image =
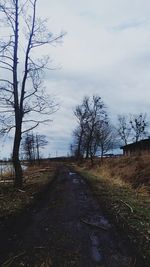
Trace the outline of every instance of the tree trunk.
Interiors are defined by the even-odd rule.
[[[86,159],[88,159],[90,154],[90,149],[92,141],[92,140],[93,126],[90,132],[90,133],[86,146]]]
[[[22,110],[19,106],[19,102],[18,83],[18,73],[17,75],[18,67],[18,43],[19,33],[18,35],[19,29],[19,11],[18,4],[19,0],[17,0],[14,2],[15,8],[15,16],[14,35],[14,46],[13,65],[13,88],[15,113],[15,133],[13,151],[13,164],[15,173],[14,186],[17,188],[21,188],[22,186],[22,170],[19,158],[19,151],[21,139],[21,135],[22,117],[23,117]]]
[[[81,158],[81,152],[82,138],[82,133],[81,136],[80,135],[78,144],[77,153],[77,160],[80,160]]]
[[[102,147],[101,149],[101,155],[100,159],[99,166],[103,164],[103,160],[104,152]]]
[[[38,165],[40,165],[40,157],[39,146],[39,142],[37,134],[36,137],[36,145],[37,159]],[[35,158],[36,158],[36,157],[35,156]]]
[[[88,142],[86,146],[86,154],[85,158],[88,159],[89,157],[89,151],[90,147],[88,146],[90,146],[90,142]]]
[[[91,164],[92,168],[94,165],[94,161],[92,153],[90,156]]]
[[[21,188],[22,186],[23,180],[23,176],[21,164],[19,158],[19,151],[21,139],[21,126],[20,128],[19,126],[20,130],[17,126],[16,128],[14,141],[13,150],[13,163],[15,174],[14,183],[14,187],[17,188]]]

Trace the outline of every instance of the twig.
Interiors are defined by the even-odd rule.
[[[7,266],[11,264],[15,259],[25,254],[25,250],[24,252],[22,252],[17,255],[15,255],[15,256],[10,258],[4,262],[2,266]]]
[[[131,213],[133,213],[133,208],[127,203],[121,200],[120,201],[130,209]]]
[[[19,189],[18,190],[19,192],[23,193],[27,192],[26,191]]]
[[[103,230],[107,230],[109,229],[103,226],[99,225],[98,225],[94,223],[87,222],[86,220],[82,219],[81,218],[81,222],[82,222],[90,226],[96,227],[101,229]]]

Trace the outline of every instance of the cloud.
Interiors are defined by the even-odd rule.
[[[126,30],[130,28],[133,28],[142,27],[148,24],[149,22],[148,20],[144,18],[145,19],[132,20],[123,22],[120,24],[114,27],[113,28],[114,31],[119,31]]]
[[[84,96],[87,95],[99,94],[106,104],[111,118],[115,122],[118,114],[126,113],[149,112],[150,98],[150,92],[149,88],[150,82],[150,77],[149,73],[150,65],[150,25],[149,20],[150,0],[134,0],[130,1],[110,0],[84,0],[80,1],[68,0],[43,0],[39,2],[39,16],[49,17],[49,27],[52,32],[58,33],[62,30],[68,31],[62,44],[57,46],[52,46],[44,50],[53,60],[53,65],[63,67],[55,71],[47,71],[45,77],[45,85],[49,94],[56,97],[56,101],[60,102],[60,110],[51,116],[53,122],[46,126],[40,126],[38,131],[43,132],[47,135],[50,141],[46,154],[50,153],[55,155],[57,150],[59,154],[67,154],[72,132],[76,124],[76,120],[73,114],[73,110],[76,105],[81,103]]]

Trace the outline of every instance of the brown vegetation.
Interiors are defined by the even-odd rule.
[[[79,167],[76,166],[77,171],[79,171],[88,181],[97,197],[98,198],[106,216],[109,216],[112,221],[120,228],[122,233],[124,233],[130,241],[138,255],[141,255],[149,267],[150,261],[150,206],[149,189],[148,185],[150,184],[150,157],[149,157],[126,158],[122,157],[118,158],[112,158],[104,159],[104,162],[100,166],[96,165],[91,169],[88,162],[84,163]]]
[[[124,157],[108,159],[105,161],[104,165],[100,167],[101,171],[105,172],[106,175],[106,171],[108,176],[113,178],[117,177],[122,179],[123,181],[128,182],[135,188],[137,188],[143,186],[147,187],[147,190],[150,183],[150,156],[139,156],[137,157]]]
[[[148,155],[143,156],[141,155],[142,156],[132,157],[126,157],[122,156],[118,157],[106,158],[103,159],[103,162],[96,160],[93,170],[95,173],[101,175],[101,176],[113,179],[120,179],[120,180],[130,184],[133,188],[136,188],[145,187],[146,190],[149,190],[150,180],[150,156]],[[90,165],[88,161],[83,163],[83,165],[90,169]]]
[[[13,183],[1,183],[0,186],[0,218],[5,218],[11,215],[15,215],[30,206],[38,196],[40,192],[42,192],[53,179],[54,178],[54,174],[56,170],[56,164],[54,163],[50,165],[47,166],[49,167],[41,166],[33,166],[27,169],[24,173],[24,184],[22,190],[18,190],[13,188]]]

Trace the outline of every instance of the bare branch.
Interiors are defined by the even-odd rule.
[[[2,58],[10,60],[13,62],[13,58],[10,57],[5,55],[0,55],[0,58]]]
[[[55,112],[58,105],[55,105],[51,99],[45,94],[45,90],[43,88],[43,73],[45,68],[49,69],[48,67],[49,57],[47,56],[39,59],[35,59],[36,53],[33,53],[34,49],[39,48],[38,47],[59,42],[65,34],[62,34],[55,36],[47,29],[46,24],[47,20],[43,20],[37,17],[36,10],[37,0],[25,0],[21,1],[17,0],[2,0],[0,6],[1,22],[3,22],[4,26],[9,27],[8,33],[11,36],[7,36],[0,40],[0,68],[6,70],[7,76],[0,76],[0,114],[4,113],[4,116],[0,116],[0,122],[4,124],[3,132],[8,132],[13,128],[15,128],[14,136],[13,155],[13,161],[15,172],[15,186],[20,187],[22,186],[22,172],[19,159],[19,153],[21,138],[22,134],[32,130],[38,126],[39,124],[49,122],[49,119],[43,120],[39,116],[37,121],[35,112],[46,116]],[[30,120],[26,119],[29,114],[33,116]],[[24,51],[24,55],[20,54],[20,49]],[[26,38],[26,41],[22,37],[22,32]],[[21,64],[23,60],[25,64]],[[19,66],[19,60],[21,63]],[[12,115],[11,117],[7,115]]]
[[[23,134],[30,131],[34,129],[41,124],[46,123],[52,121],[49,119],[45,120],[25,120],[22,122],[27,123],[34,123],[36,124],[32,126],[26,130],[22,131],[22,135]]]
[[[8,80],[4,79],[0,79],[0,82],[5,82],[11,85],[12,87],[13,85],[13,83]]]
[[[6,127],[7,128],[3,128],[0,130],[0,134],[6,134],[10,133],[11,130],[15,128],[15,126],[9,126],[8,128]]]
[[[0,67],[2,69],[3,69],[13,72],[13,70],[7,67],[1,66]]]
[[[13,110],[4,110],[6,111],[2,110],[4,111],[0,111],[0,113],[5,113],[3,112],[8,113],[13,113],[15,111]]]
[[[43,120],[36,120],[30,119],[32,120],[28,119],[30,120],[23,120],[24,123],[30,123],[28,122],[38,123],[36,122],[41,123],[46,123],[51,121],[53,121],[49,119]]]
[[[31,96],[36,95],[34,94],[38,91],[37,90],[36,88],[32,93],[29,94],[24,97],[24,100],[31,97]]]
[[[36,125],[32,127],[27,129],[28,130],[22,131],[22,134],[26,133],[33,130],[34,129],[40,124],[38,122]]]
[[[0,90],[3,91],[7,92],[8,93],[12,93],[12,91],[4,87],[1,87],[0,85]]]
[[[13,13],[14,10],[11,11],[11,8],[6,6],[7,5],[1,5],[0,7],[0,11],[4,13],[6,16],[8,22],[10,23],[11,27],[15,33],[15,29],[14,25],[15,21],[14,12]]]
[[[30,33],[30,37],[29,38],[26,52],[25,63],[25,69],[23,78],[22,83],[21,97],[20,100],[20,107],[23,113],[23,105],[25,90],[26,83],[28,71],[28,65],[29,57],[30,49],[32,48],[30,48],[34,32],[35,22],[36,7],[36,3],[37,1],[35,0],[33,6],[33,13],[32,24],[32,28]]]

